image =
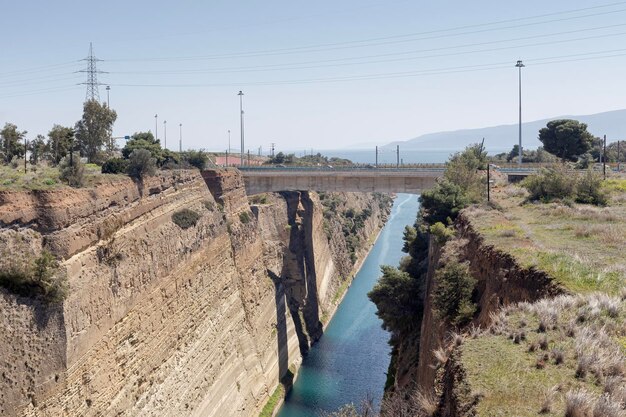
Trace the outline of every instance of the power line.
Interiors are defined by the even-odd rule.
[[[453,67],[441,69],[387,73],[368,74],[364,75],[326,78],[274,81],[252,82],[223,83],[203,84],[115,84],[115,86],[124,87],[185,88],[212,87],[232,86],[247,85],[267,86],[276,85],[289,85],[354,81],[374,80],[426,76],[483,71],[502,69],[510,69],[510,62],[503,63],[499,63],[471,66]],[[536,65],[544,65],[589,60],[593,60],[626,56],[626,52],[621,54],[615,54],[600,56],[592,56],[584,58],[566,59],[533,64]],[[533,61],[555,59],[554,58],[546,58],[536,59]]]
[[[329,50],[369,46],[385,45],[387,43],[373,43],[359,46],[354,44],[401,38],[412,37],[459,30],[464,29],[508,23],[545,17],[563,14],[568,14],[577,12],[626,4],[626,1],[604,5],[591,7],[520,18],[504,20],[489,23],[461,26],[452,28],[383,37],[323,44],[296,47],[254,51],[242,52],[227,54],[200,56],[178,57],[161,57],[145,58],[123,59],[110,59],[109,62],[152,61],[170,61],[203,60],[244,57],[254,57],[272,55],[279,55],[306,52],[321,52]],[[514,26],[513,28],[562,21],[622,12],[626,11],[626,9],[616,10],[581,16],[530,23],[523,25]],[[485,30],[448,35],[445,36],[457,36],[465,34],[469,34],[478,33],[486,31],[509,29],[510,27],[496,28]],[[410,41],[432,39],[437,37],[424,37],[422,38],[413,39]],[[339,46],[344,45],[346,47],[336,48],[332,46]],[[313,49],[313,51],[304,51],[308,49]],[[328,46],[333,48],[324,48]]]
[[[112,72],[116,74],[186,74],[231,72],[255,72],[266,71],[307,69],[355,65],[404,61],[437,57],[451,56],[472,53],[489,52],[506,49],[533,46],[539,46],[551,44],[577,41],[622,35],[625,33],[608,34],[584,38],[578,38],[522,45],[517,45],[500,48],[480,50],[466,51],[456,53],[431,55],[370,61],[348,62],[341,61],[360,60],[371,58],[383,58],[427,52],[435,52],[439,51],[502,43],[564,35],[626,26],[626,24],[617,24],[567,31],[501,40],[434,48],[364,56],[310,61],[295,63],[240,67],[231,67],[211,69],[158,71],[130,71]],[[322,65],[298,66],[308,64],[332,63],[337,62],[336,64]]]

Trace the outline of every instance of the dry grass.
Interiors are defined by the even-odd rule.
[[[626,314],[626,301],[621,297],[597,293],[588,295],[565,295],[532,303],[523,303],[505,308],[491,315],[492,324],[474,339],[466,339],[460,348],[470,387],[486,393],[478,406],[478,415],[505,415],[530,416],[539,413],[550,415],[592,416],[601,415],[613,416],[615,411],[623,412],[626,402],[626,327],[624,321]],[[515,339],[522,331],[528,335],[527,340]]]

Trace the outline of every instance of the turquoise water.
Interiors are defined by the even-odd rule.
[[[397,266],[401,258],[406,255],[401,250],[403,243],[402,239],[404,227],[414,223],[418,208],[417,195],[398,194],[388,221],[348,291],[345,297],[320,340],[314,345],[300,368],[298,377],[278,415],[280,417],[316,417],[325,412],[333,411],[348,403],[358,404],[369,395],[378,405],[382,397],[389,360],[388,333],[381,328],[381,322],[375,314],[376,310],[375,305],[368,300],[367,295],[380,275],[380,266],[385,264]]]

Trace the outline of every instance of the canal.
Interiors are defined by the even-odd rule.
[[[404,226],[414,224],[418,207],[417,195],[398,194],[388,221],[349,289],[345,297],[320,340],[314,345],[303,362],[296,381],[277,417],[317,417],[326,412],[335,411],[343,405],[351,403],[358,404],[367,397],[372,398],[378,406],[382,397],[389,357],[388,333],[381,328],[381,322],[376,315],[375,305],[366,296],[378,279],[381,265],[390,265],[397,266],[401,258],[407,255],[402,252]]]

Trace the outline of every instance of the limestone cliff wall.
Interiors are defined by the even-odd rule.
[[[321,316],[332,309],[336,299],[332,294],[346,278],[347,253],[341,251],[341,238],[329,238],[323,227],[323,208],[316,193],[300,192],[267,195],[262,203],[250,205],[241,176],[234,170],[204,172],[184,171],[164,172],[139,184],[127,179],[105,182],[93,188],[22,192],[0,192],[0,253],[16,251],[34,256],[47,249],[59,259],[69,284],[68,297],[58,305],[0,290],[0,415],[21,416],[256,416],[291,364],[297,367],[302,356],[322,332]],[[338,195],[350,208],[372,207],[364,232],[372,235],[381,227],[387,210],[370,195]],[[187,208],[201,215],[195,225],[184,230],[172,221],[172,214]]]

